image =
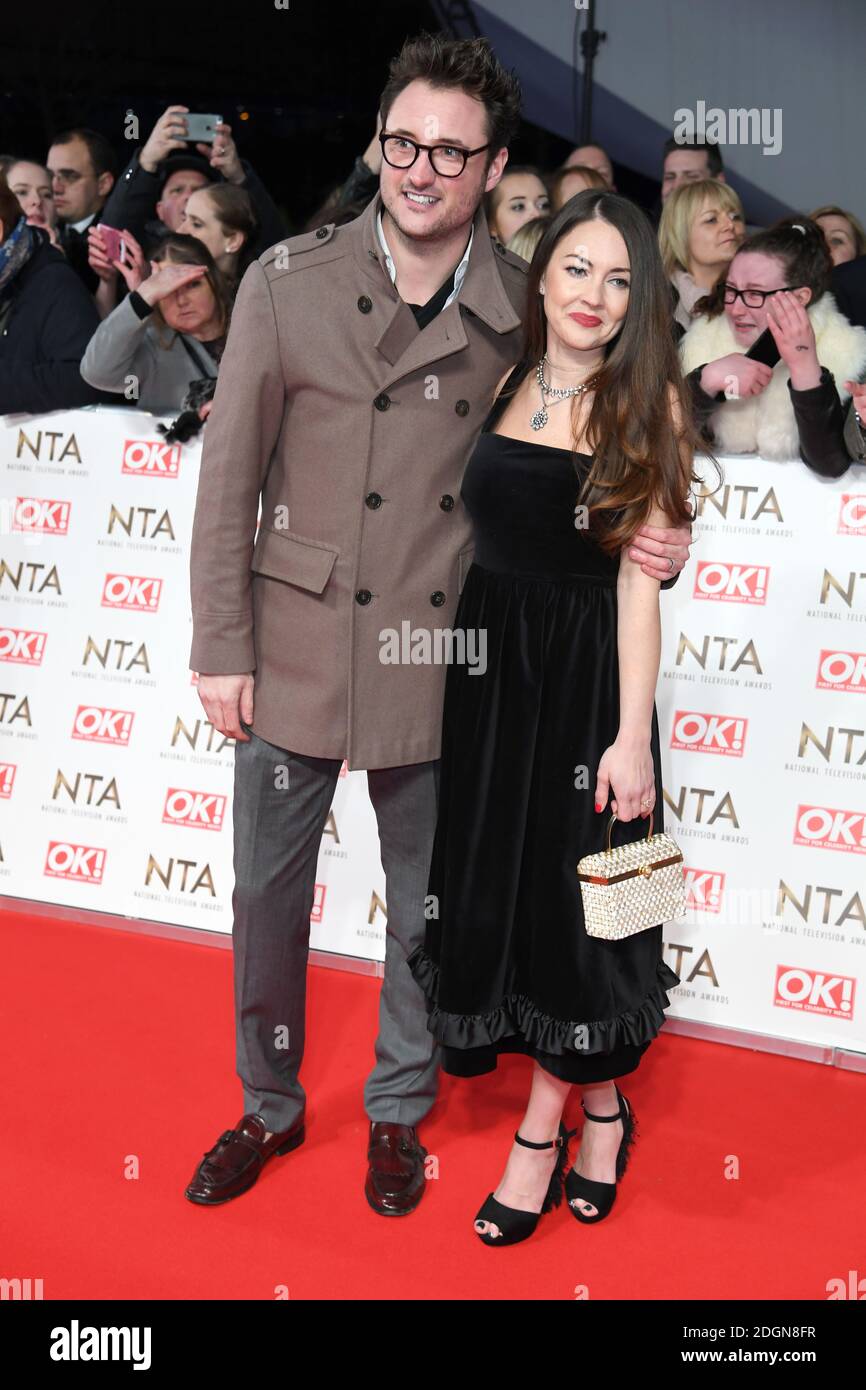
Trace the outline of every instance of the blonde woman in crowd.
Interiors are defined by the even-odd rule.
[[[728,267],[744,237],[745,224],[742,204],[736,192],[727,184],[714,179],[705,179],[683,184],[669,195],[664,204],[659,227],[659,243],[664,269],[678,296],[674,317],[684,330],[691,326],[696,302],[710,291]]]
[[[816,222],[822,230],[834,266],[846,263],[866,253],[866,231],[856,215],[835,205],[824,205],[809,214],[810,219]]]
[[[531,262],[536,248],[550,220],[550,215],[537,217],[523,224],[507,243],[507,249],[522,257],[526,262]]]

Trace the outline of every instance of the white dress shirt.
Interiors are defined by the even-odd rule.
[[[454,273],[454,287],[442,308],[446,308],[457,297],[463,282],[467,267],[474,235],[474,224],[473,224],[468,243],[463,256]],[[384,253],[386,266],[392,283],[396,284],[396,269],[384,235],[381,209],[377,218],[377,230],[379,241]]]

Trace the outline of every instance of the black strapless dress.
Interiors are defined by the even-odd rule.
[[[438,903],[438,917],[428,920],[424,942],[407,961],[425,996],[429,1030],[441,1044],[443,1071],[467,1077],[495,1070],[499,1053],[525,1053],[560,1079],[577,1083],[611,1080],[633,1071],[661,1026],[678,976],[664,961],[661,924],[616,942],[587,935],[576,866],[582,855],[605,848],[610,811],[594,812],[594,789],[599,760],[618,732],[617,559],[605,555],[587,529],[575,528],[574,507],[591,456],[489,433],[505,404],[500,396],[488,416],[466,469],[460,493],[474,522],[475,548],[453,627],[486,631],[486,669],[481,674],[467,664],[449,664],[446,681],[439,803],[428,890]],[[656,799],[652,831],[664,829],[659,731],[655,704],[650,728]],[[649,821],[642,818],[613,825],[612,846],[646,836]],[[576,768],[587,767],[586,787],[576,788]],[[529,368],[519,363],[508,382],[516,384]]]

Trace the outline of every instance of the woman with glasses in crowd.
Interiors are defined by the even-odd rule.
[[[844,441],[846,382],[862,378],[866,367],[866,331],[843,316],[828,290],[831,262],[822,231],[806,217],[793,217],[744,240],[715,290],[695,307],[700,312],[679,344],[683,368],[688,375],[697,420],[717,452],[735,454],[755,452],[767,459],[802,460],[816,473],[830,477],[842,477],[851,461]],[[764,343],[772,350],[760,356],[779,356],[773,366],[746,354],[768,330]]]

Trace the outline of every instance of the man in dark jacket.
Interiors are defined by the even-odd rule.
[[[70,265],[91,293],[95,293],[100,281],[88,262],[88,229],[99,222],[102,209],[113,185],[116,162],[114,152],[108,140],[97,131],[80,127],[59,133],[54,138],[49,149],[46,164],[51,174],[55,207],[59,220],[60,243]]]
[[[193,191],[209,182],[227,181],[243,188],[248,192],[259,222],[259,233],[251,254],[257,257],[286,236],[285,224],[271,197],[251,166],[239,157],[230,126],[224,123],[217,125],[213,145],[197,144],[196,151],[187,143],[185,120],[188,108],[177,105],[168,107],[159,119],[144,146],[137,151],[119,179],[103,210],[102,221],[120,230],[126,229],[141,242],[146,250],[169,231],[177,231],[183,218],[187,199]],[[183,175],[180,189],[171,187]]]
[[[79,365],[88,342],[100,323],[93,299],[62,253],[52,246],[44,229],[28,225],[4,179],[0,179],[0,414],[23,412],[35,413],[90,404],[110,399],[82,380]]]

